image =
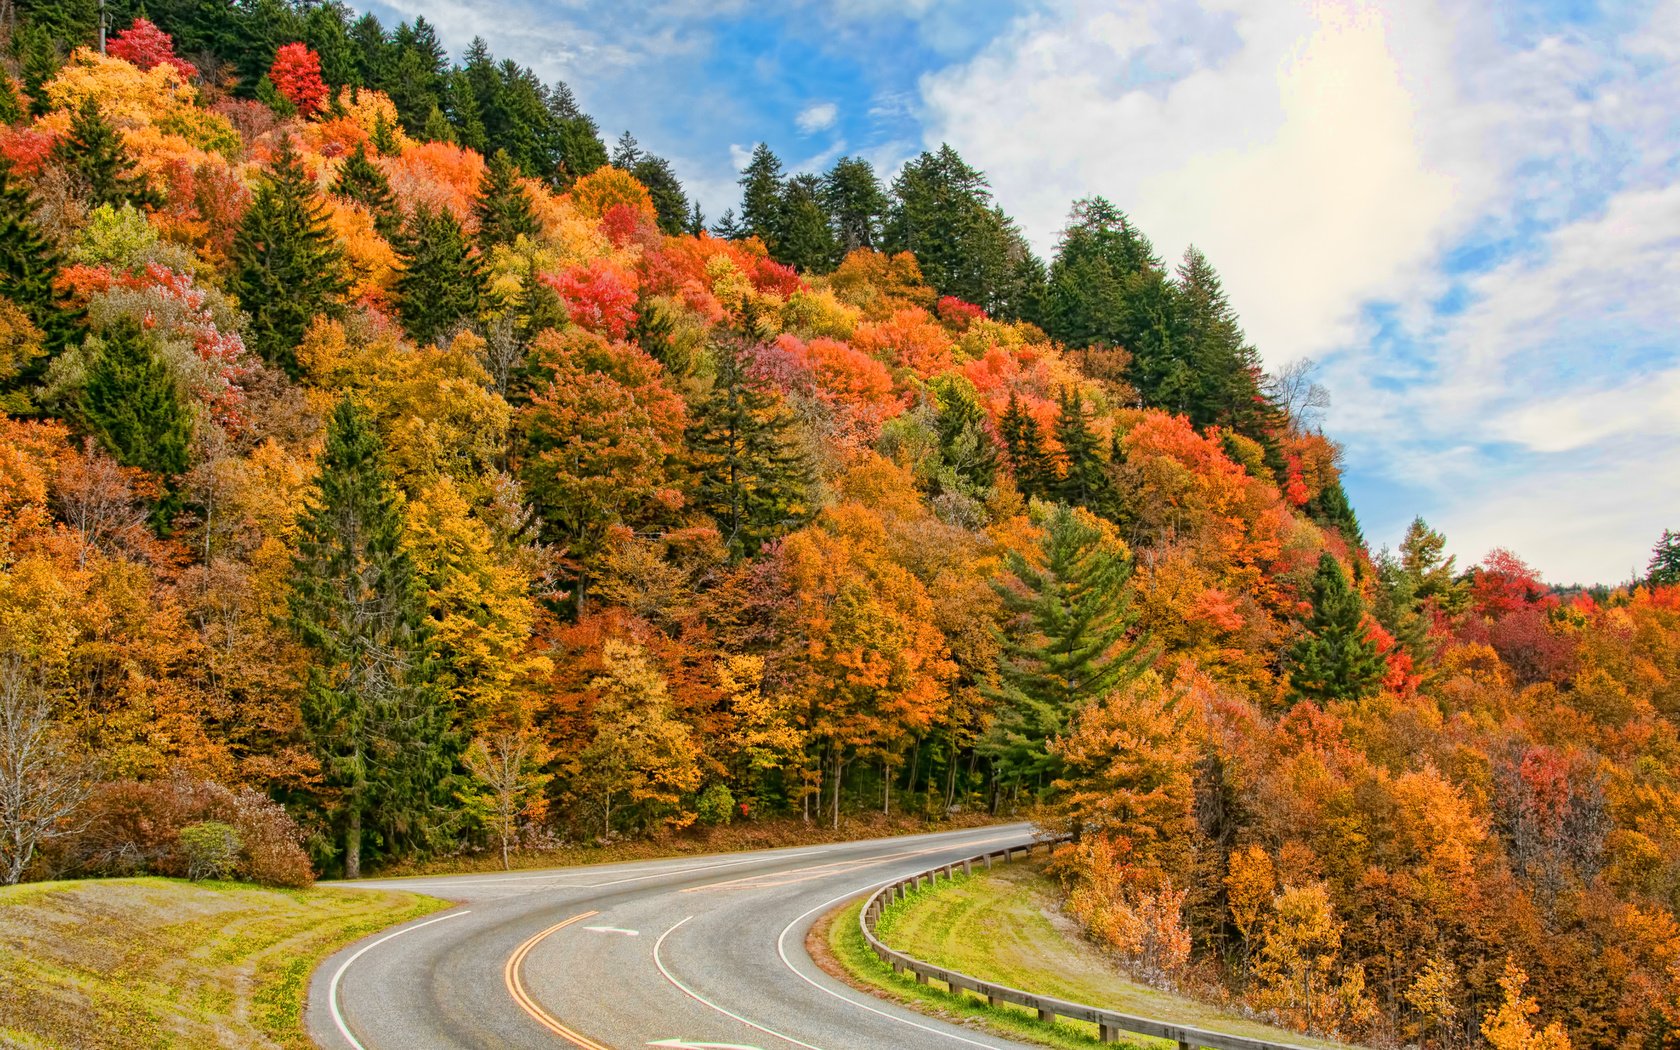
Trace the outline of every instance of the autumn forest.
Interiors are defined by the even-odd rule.
[[[191,828],[232,828],[240,877],[284,886],[465,853],[499,855],[774,820],[835,826],[861,813],[1025,815],[1076,837],[1055,859],[1073,917],[1141,979],[1249,1008],[1298,1029],[1382,1046],[1680,1046],[1680,535],[1664,534],[1642,581],[1557,590],[1508,550],[1462,565],[1421,518],[1396,550],[1369,548],[1342,485],[1310,365],[1265,371],[1206,256],[1163,257],[1120,207],[1096,195],[1073,203],[1053,256],[1040,260],[978,171],[947,145],[884,174],[857,157],[798,173],[761,145],[741,175],[739,207],[708,219],[668,163],[625,134],[611,146],[571,92],[476,44],[454,61],[423,18],[390,29],[335,2],[112,0],[104,54],[92,0],[0,2],[0,873],[5,881],[187,870]]]

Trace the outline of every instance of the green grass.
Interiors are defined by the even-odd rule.
[[[147,878],[45,883],[0,888],[0,1045],[89,1048],[200,1047],[311,1047],[301,1020],[310,974],[321,961],[340,948],[375,931],[449,906],[448,902],[408,893],[324,887],[308,890],[274,890],[233,883],[199,883]]]
[[[1253,1021],[1235,1011],[1129,981],[1107,957],[1079,935],[1061,914],[1058,887],[1034,865],[1014,864],[922,888],[887,908],[877,929],[882,941],[895,949],[941,967],[1046,996],[1217,1031],[1308,1046],[1332,1047],[1327,1043]],[[909,976],[899,976],[874,956],[856,927],[860,900],[835,917],[828,933],[830,950],[852,976],[901,998],[1000,1027],[1001,1033],[1057,1047],[1098,1046],[1095,1025],[1065,1021],[1049,1025],[1037,1021],[1035,1012],[1005,1004],[994,1009],[968,993],[949,993],[940,985],[920,986]],[[1137,1046],[1166,1047],[1167,1042],[1138,1037]]]

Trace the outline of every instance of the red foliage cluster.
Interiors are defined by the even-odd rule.
[[[278,50],[269,71],[269,77],[281,95],[296,106],[300,115],[310,117],[320,110],[328,96],[328,89],[322,78],[320,60],[317,53],[301,42],[284,44]]]
[[[635,306],[637,295],[634,278],[604,260],[595,260],[572,268],[559,275],[543,274],[540,278],[556,291],[565,305],[572,322],[588,330],[615,340],[623,339],[636,320]]]
[[[982,307],[948,295],[940,298],[936,305],[936,313],[941,321],[957,331],[965,331],[975,321],[985,319],[987,315]]]
[[[198,71],[194,65],[175,55],[173,38],[144,17],[134,20],[128,28],[114,35],[108,42],[107,51],[110,56],[124,60],[144,70],[149,70],[159,65],[168,65],[179,71],[183,79],[189,80],[197,75]]]

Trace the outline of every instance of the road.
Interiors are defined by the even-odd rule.
[[[1032,825],[1016,824],[951,832],[777,850],[529,872],[359,882],[353,885],[404,889],[461,901],[458,907],[373,936],[332,956],[312,978],[306,1022],[318,1044],[336,1050],[444,1050],[448,1048],[599,1048],[669,1047],[831,1050],[961,1050],[966,1047],[1014,1047],[1020,1045],[926,1017],[854,990],[819,970],[803,947],[808,928],[829,909],[886,881],[975,854],[1032,840]]]

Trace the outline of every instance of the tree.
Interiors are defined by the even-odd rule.
[[[1012,619],[1004,634],[999,684],[992,693],[997,705],[996,720],[983,744],[1003,776],[1015,784],[1055,772],[1058,764],[1047,744],[1066,733],[1072,717],[1092,699],[1106,694],[1142,669],[1147,659],[1142,639],[1126,640],[1135,618],[1130,608],[1131,557],[1110,526],[1085,511],[1060,505],[1049,512],[1037,554],[1032,560],[1013,550],[1006,557],[1007,574],[993,584]]]
[[[619,814],[628,809],[641,828],[661,821],[681,826],[693,818],[678,811],[682,795],[698,788],[701,777],[696,744],[687,726],[673,716],[666,681],[643,648],[610,638],[602,648],[604,673],[589,684],[598,697],[591,717],[594,737],[578,756],[578,783],[601,800],[603,837],[612,835],[615,798],[626,797]]]
[[[1174,298],[1175,344],[1195,375],[1186,407],[1193,422],[1202,427],[1219,425],[1259,440],[1284,421],[1261,387],[1263,372],[1258,352],[1247,341],[1214,268],[1198,249],[1189,246],[1178,269]]]
[[[458,747],[452,711],[438,682],[423,591],[404,543],[402,505],[388,478],[382,445],[369,412],[347,396],[333,409],[314,487],[299,515],[297,545],[287,598],[290,624],[310,656],[302,709],[304,731],[321,765],[325,807],[340,836],[345,877],[359,876],[365,851],[392,855],[429,846],[440,828],[441,808],[450,796]]]
[[[72,118],[69,133],[54,146],[53,156],[67,169],[92,205],[161,204],[160,198],[151,188],[146,178],[136,172],[117,130],[102,114],[96,101],[90,96],[84,100]]]
[[[779,225],[779,241],[775,256],[777,260],[806,273],[823,273],[833,269],[838,262],[838,247],[828,214],[824,207],[820,182],[815,175],[801,174],[787,180],[782,198]]]
[[[350,286],[342,249],[336,241],[325,210],[316,197],[314,185],[289,135],[280,135],[270,168],[264,175],[234,237],[232,272],[227,285],[251,319],[247,329],[249,344],[267,360],[294,376],[298,374],[295,350],[308,326],[318,315],[335,315]]]
[[[741,226],[746,236],[757,236],[775,257],[779,249],[782,233],[783,170],[781,162],[765,143],[760,142],[755,148],[747,167],[743,169],[739,184],[742,188]]]
[[[396,280],[397,311],[411,337],[421,344],[437,341],[463,320],[475,319],[481,306],[484,282],[480,258],[471,248],[459,222],[447,209],[435,209],[421,202],[410,218],[399,253],[403,266]]]
[[[1537,1031],[1529,1018],[1540,1010],[1538,1004],[1522,993],[1529,977],[1512,960],[1507,959],[1505,970],[1499,981],[1504,997],[1498,1009],[1484,1017],[1480,1029],[1493,1050],[1570,1050],[1571,1041],[1560,1022],[1554,1021]]]
[[[173,38],[148,19],[137,18],[125,29],[111,36],[106,52],[111,56],[125,60],[143,70],[149,70],[159,65],[169,65],[181,73],[182,82],[189,82],[199,73],[195,66],[176,55]]]
[[[1429,527],[1420,516],[1409,525],[1400,547],[1400,565],[1403,572],[1411,579],[1417,602],[1430,604],[1449,615],[1456,614],[1466,607],[1470,598],[1468,585],[1460,579],[1456,570],[1456,557],[1445,554],[1446,538],[1442,533]]]
[[[549,756],[546,747],[528,729],[505,728],[476,738],[463,757],[463,763],[474,780],[474,787],[460,793],[460,798],[472,815],[498,839],[505,871],[509,867],[510,846],[518,837],[520,818],[539,808],[542,801],[541,791],[553,777],[540,769]]]
[[[1285,660],[1289,669],[1291,695],[1294,700],[1311,700],[1322,705],[1331,700],[1359,700],[1380,691],[1387,667],[1366,625],[1364,606],[1335,557],[1326,551],[1321,555],[1311,588],[1312,611],[1302,636],[1290,647]]]
[[[986,427],[985,414],[977,401],[971,383],[954,376],[944,376],[935,380],[932,385],[936,410],[935,428],[943,460],[969,494],[982,498],[989,493],[996,480],[998,461],[997,450]]]
[[[330,192],[336,195],[364,206],[372,215],[375,228],[386,240],[395,244],[400,240],[403,217],[388,179],[368,155],[366,143],[359,143],[355,151],[347,156],[341,165]]]
[[[1057,498],[1071,505],[1082,506],[1104,515],[1111,515],[1114,511],[1112,492],[1105,465],[1099,451],[1100,442],[1095,433],[1081,393],[1077,388],[1070,391],[1064,389],[1059,396],[1059,412],[1056,425],[1056,439],[1062,447],[1063,470],[1052,489]]]
[[[165,526],[180,503],[172,491],[175,482],[188,468],[194,424],[172,369],[159,355],[155,339],[131,318],[120,318],[89,340],[92,358],[76,401],[75,416],[125,466],[138,467],[163,478],[169,493],[158,503],[156,521]]]
[[[1275,897],[1255,965],[1256,986],[1250,998],[1256,1006],[1283,1011],[1301,1028],[1309,1028],[1323,1011],[1323,1000],[1331,994],[1334,968],[1342,943],[1341,924],[1336,920],[1326,887],[1321,881],[1301,886],[1287,886]]]
[[[488,162],[478,188],[478,198],[474,205],[474,214],[478,223],[478,243],[481,251],[487,252],[495,245],[514,243],[520,235],[535,236],[541,229],[529,196],[519,180],[517,169],[506,149],[498,149]]]
[[[1006,410],[999,420],[999,431],[1007,451],[1017,486],[1023,494],[1029,497],[1049,498],[1058,481],[1052,458],[1044,446],[1043,437],[1036,419],[1028,412],[1015,393],[1011,392]]]
[[[670,163],[662,157],[642,152],[628,171],[647,188],[655,209],[660,230],[669,235],[679,235],[685,232],[690,218],[689,202],[681,182]]]
[[[781,399],[747,374],[744,347],[731,335],[716,345],[715,371],[708,389],[695,407],[686,437],[694,505],[715,519],[726,544],[738,557],[754,553],[767,540],[790,529],[806,512],[805,498],[810,481],[810,467],[793,434],[794,418]]]
[[[1665,529],[1660,539],[1653,549],[1653,553],[1647,569],[1647,582],[1653,586],[1669,586],[1680,585],[1680,533]]]
[[[88,796],[86,773],[81,763],[68,754],[53,715],[52,700],[26,661],[16,653],[0,657],[0,877],[7,886],[19,883],[40,843],[72,830],[68,823]]]
[[[882,223],[890,203],[871,164],[863,158],[841,157],[822,179],[822,195],[824,208],[832,219],[835,236],[842,256],[861,248],[874,249],[880,240]]]
[[[737,219],[733,209],[726,209],[720,219],[709,229],[712,236],[727,240],[740,240],[748,235],[746,228]]]
[[[323,79],[320,56],[303,43],[293,42],[280,47],[268,72],[268,77],[282,96],[295,107],[298,114],[306,119],[315,115],[326,101],[329,91]]]
[[[44,374],[48,359],[80,339],[81,315],[66,304],[55,286],[62,262],[55,245],[35,223],[28,190],[14,180],[10,161],[0,156],[0,296],[16,304],[43,335],[45,354],[26,360],[7,384],[11,389],[27,390]]]

